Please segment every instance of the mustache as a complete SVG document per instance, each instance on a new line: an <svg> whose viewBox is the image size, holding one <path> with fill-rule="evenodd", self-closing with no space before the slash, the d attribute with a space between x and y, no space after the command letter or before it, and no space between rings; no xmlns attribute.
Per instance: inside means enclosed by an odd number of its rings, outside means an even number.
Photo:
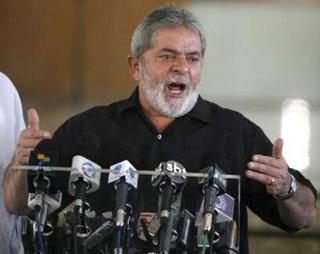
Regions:
<svg viewBox="0 0 320 254"><path fill-rule="evenodd" d="M186 86L187 87L191 87L192 85L190 78L186 76L180 76L174 75L176 76L171 76L165 79L163 82L164 85L168 85L173 83L182 84Z"/></svg>

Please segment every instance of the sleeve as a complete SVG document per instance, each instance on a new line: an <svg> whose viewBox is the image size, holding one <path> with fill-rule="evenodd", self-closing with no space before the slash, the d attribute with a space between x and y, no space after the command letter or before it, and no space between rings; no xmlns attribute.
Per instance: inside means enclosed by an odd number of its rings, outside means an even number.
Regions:
<svg viewBox="0 0 320 254"><path fill-rule="evenodd" d="M15 138L15 144L16 144L20 133L24 128L25 130L25 121L24 121L22 105L21 100L16 89L14 87L14 106L15 122L15 127L14 125L15 130L14 130L16 135Z"/></svg>
<svg viewBox="0 0 320 254"><path fill-rule="evenodd" d="M287 226L282 222L277 208L277 202L275 198L271 195L267 193L264 185L257 182L249 179L245 177L244 182L243 188L245 193L245 201L248 207L257 215L263 220L272 225L280 228L288 232L294 232L299 229L294 229ZM272 154L272 147L273 145L261 129L257 126L253 139L251 146L250 157L254 154L261 154L271 156ZM296 170L289 168L289 172L294 175L299 182L305 185L310 188L316 196L316 191L311 182L304 177L301 173Z"/></svg>
<svg viewBox="0 0 320 254"><path fill-rule="evenodd" d="M16 89L10 79L2 73L0 72L0 130L0 145L2 149L0 152L0 168L2 173L10 162L14 153L17 141L21 130L25 128L25 123L24 123L22 107L20 98ZM5 147L7 149L3 149Z"/></svg>

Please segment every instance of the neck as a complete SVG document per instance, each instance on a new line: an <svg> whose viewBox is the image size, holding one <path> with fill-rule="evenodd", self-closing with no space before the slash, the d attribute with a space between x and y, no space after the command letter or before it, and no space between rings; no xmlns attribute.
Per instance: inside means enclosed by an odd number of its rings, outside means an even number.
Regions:
<svg viewBox="0 0 320 254"><path fill-rule="evenodd" d="M160 133L168 127L174 120L174 118L169 118L171 117L164 116L153 110L152 110L142 107L143 111L145 115L151 122L159 133Z"/></svg>
<svg viewBox="0 0 320 254"><path fill-rule="evenodd" d="M162 115L161 113L154 109L154 108L148 101L143 92L139 89L139 100L142 110L143 111L145 116L149 119L157 131L160 133L164 130L173 122L175 118L170 117Z"/></svg>

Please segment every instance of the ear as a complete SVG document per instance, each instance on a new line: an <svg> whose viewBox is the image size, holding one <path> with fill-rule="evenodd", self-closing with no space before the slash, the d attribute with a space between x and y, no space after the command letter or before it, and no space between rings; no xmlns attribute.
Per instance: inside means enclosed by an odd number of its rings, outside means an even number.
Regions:
<svg viewBox="0 0 320 254"><path fill-rule="evenodd" d="M139 81L140 77L140 68L138 58L137 60L134 56L130 55L127 58L128 66L129 64L129 69L135 81Z"/></svg>

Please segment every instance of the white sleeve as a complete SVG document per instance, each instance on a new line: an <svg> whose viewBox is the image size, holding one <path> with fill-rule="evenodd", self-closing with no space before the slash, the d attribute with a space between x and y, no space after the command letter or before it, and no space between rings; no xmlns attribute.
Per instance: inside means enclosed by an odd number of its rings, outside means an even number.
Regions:
<svg viewBox="0 0 320 254"><path fill-rule="evenodd" d="M12 158L15 148L19 134L25 127L22 108L21 101L16 89L10 80L10 79L0 72L0 173L2 179L2 174L4 170L10 162Z"/></svg>

